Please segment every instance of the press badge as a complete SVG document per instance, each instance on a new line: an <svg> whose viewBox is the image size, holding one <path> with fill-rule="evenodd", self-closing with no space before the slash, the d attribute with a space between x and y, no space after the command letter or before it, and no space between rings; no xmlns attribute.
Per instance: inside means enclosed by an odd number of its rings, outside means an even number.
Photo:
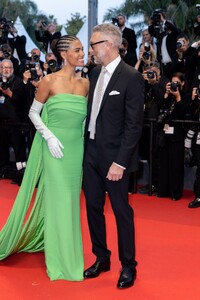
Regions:
<svg viewBox="0 0 200 300"><path fill-rule="evenodd" d="M166 135L167 134L174 134L174 127L170 126L169 125L169 124L165 124L164 127L164 129L163 129Z"/></svg>
<svg viewBox="0 0 200 300"><path fill-rule="evenodd" d="M5 100L5 96L1 95L3 96L0 96L0 104L4 104Z"/></svg>

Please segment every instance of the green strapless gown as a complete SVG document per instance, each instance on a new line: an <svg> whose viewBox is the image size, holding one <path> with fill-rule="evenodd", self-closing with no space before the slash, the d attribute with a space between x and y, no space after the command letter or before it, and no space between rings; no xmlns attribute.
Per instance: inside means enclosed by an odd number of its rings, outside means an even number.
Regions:
<svg viewBox="0 0 200 300"><path fill-rule="evenodd" d="M71 94L59 94L49 98L43 108L42 118L47 127L51 130L64 146L63 152L65 156L61 159L57 159L52 157L48 149L46 141L37 133L36 134L32 146L22 184L17 196L11 212L7 221L0 233L0 261L15 252L31 252L44 251L48 275L51 280L63 279L74 281L78 281L83 279L83 252L80 219L80 196L82 177L83 141L83 125L86 114L87 101L85 97ZM38 189L34 188L38 182Z"/></svg>

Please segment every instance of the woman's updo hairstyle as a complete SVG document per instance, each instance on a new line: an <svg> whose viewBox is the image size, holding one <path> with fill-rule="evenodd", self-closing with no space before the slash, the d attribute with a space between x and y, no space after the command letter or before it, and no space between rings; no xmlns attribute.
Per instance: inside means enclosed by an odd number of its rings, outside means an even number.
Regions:
<svg viewBox="0 0 200 300"><path fill-rule="evenodd" d="M51 43L51 48L53 52L56 56L57 57L60 59L62 58L60 55L61 52L63 51L67 51L69 48L71 44L74 40L78 40L78 38L74 36L69 35L65 35L60 38L56 40L53 40L52 45Z"/></svg>

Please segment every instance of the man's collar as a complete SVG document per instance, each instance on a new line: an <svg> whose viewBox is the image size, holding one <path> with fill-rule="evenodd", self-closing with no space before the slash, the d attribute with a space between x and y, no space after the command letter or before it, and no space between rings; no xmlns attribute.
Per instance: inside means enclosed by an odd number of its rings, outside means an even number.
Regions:
<svg viewBox="0 0 200 300"><path fill-rule="evenodd" d="M120 27L120 30L123 31L124 30L126 26L125 25L122 27Z"/></svg>

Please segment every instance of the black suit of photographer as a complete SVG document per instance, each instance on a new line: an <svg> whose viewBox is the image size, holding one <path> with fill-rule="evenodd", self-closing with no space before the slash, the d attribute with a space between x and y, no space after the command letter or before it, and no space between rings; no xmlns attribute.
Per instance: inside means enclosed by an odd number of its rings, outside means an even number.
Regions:
<svg viewBox="0 0 200 300"><path fill-rule="evenodd" d="M165 90L165 86L168 81L168 79L163 76L157 78L157 82L153 82L153 84L151 80L145 80L145 97L144 108L145 106L144 115L144 119L148 120L153 119L157 119L157 118L159 111L159 104L163 98L164 96ZM140 140L139 147L140 158L143 159L147 160L149 163L150 155L149 147L150 143L150 130L149 126L143 126L143 128L142 135ZM157 130L157 126L155 122L153 125L153 147L151 155L152 155L152 186L157 187L158 168L157 153L156 138ZM157 76L156 74L153 76Z"/></svg>
<svg viewBox="0 0 200 300"><path fill-rule="evenodd" d="M125 27L122 32L122 37L126 39L128 42L128 47L127 51L128 51L135 54L136 55L137 42L136 39L135 31L133 29Z"/></svg>
<svg viewBox="0 0 200 300"><path fill-rule="evenodd" d="M159 32L153 23L149 25L148 30L150 34L154 37L156 37L158 42L157 49L158 49L157 54L157 58L159 62L162 62L162 66L161 70L164 75L168 78L170 79L174 71L173 66L173 59L176 52L177 37L180 32L180 30L172 23L167 20L165 20L165 26L164 24L165 30L160 32ZM162 61L163 57L162 48L161 48L164 37L166 37L166 50L170 57L171 61L172 62L164 63Z"/></svg>
<svg viewBox="0 0 200 300"><path fill-rule="evenodd" d="M42 48L44 49L46 53L49 52L49 45L51 48L52 41L56 39L59 39L61 37L61 33L60 32L56 32L52 34L47 31L48 30L44 31L40 30L35 30L35 34L36 40L43 43L43 47Z"/></svg>
<svg viewBox="0 0 200 300"><path fill-rule="evenodd" d="M16 162L22 162L26 161L26 151L25 138L22 132L22 128L15 125L10 126L5 124L11 124L20 123L24 121L26 112L27 111L26 106L26 90L22 79L14 75L9 79L8 87L12 92L12 97L6 96L1 90L0 103L0 120L1 124L0 129L0 167L1 167L9 163L9 147L12 146L14 150L15 154Z"/></svg>
<svg viewBox="0 0 200 300"><path fill-rule="evenodd" d="M161 114L158 118L157 142L158 146L158 166L159 164L158 173L158 197L171 197L172 200L177 200L182 197L184 180L184 140L186 132L182 124L183 123L173 123L173 120L184 120L185 118L188 107L188 101L189 97L186 90L182 89L180 92L180 101L178 102L173 94L169 91L167 98L163 98L160 104L160 108Z"/></svg>
<svg viewBox="0 0 200 300"><path fill-rule="evenodd" d="M26 58L26 48L25 50L26 46L26 37L24 35L20 36L16 35L18 36L16 36L12 38L8 38L8 42L10 46L10 48L11 46L13 53L15 49L16 49L19 60L21 61Z"/></svg>

